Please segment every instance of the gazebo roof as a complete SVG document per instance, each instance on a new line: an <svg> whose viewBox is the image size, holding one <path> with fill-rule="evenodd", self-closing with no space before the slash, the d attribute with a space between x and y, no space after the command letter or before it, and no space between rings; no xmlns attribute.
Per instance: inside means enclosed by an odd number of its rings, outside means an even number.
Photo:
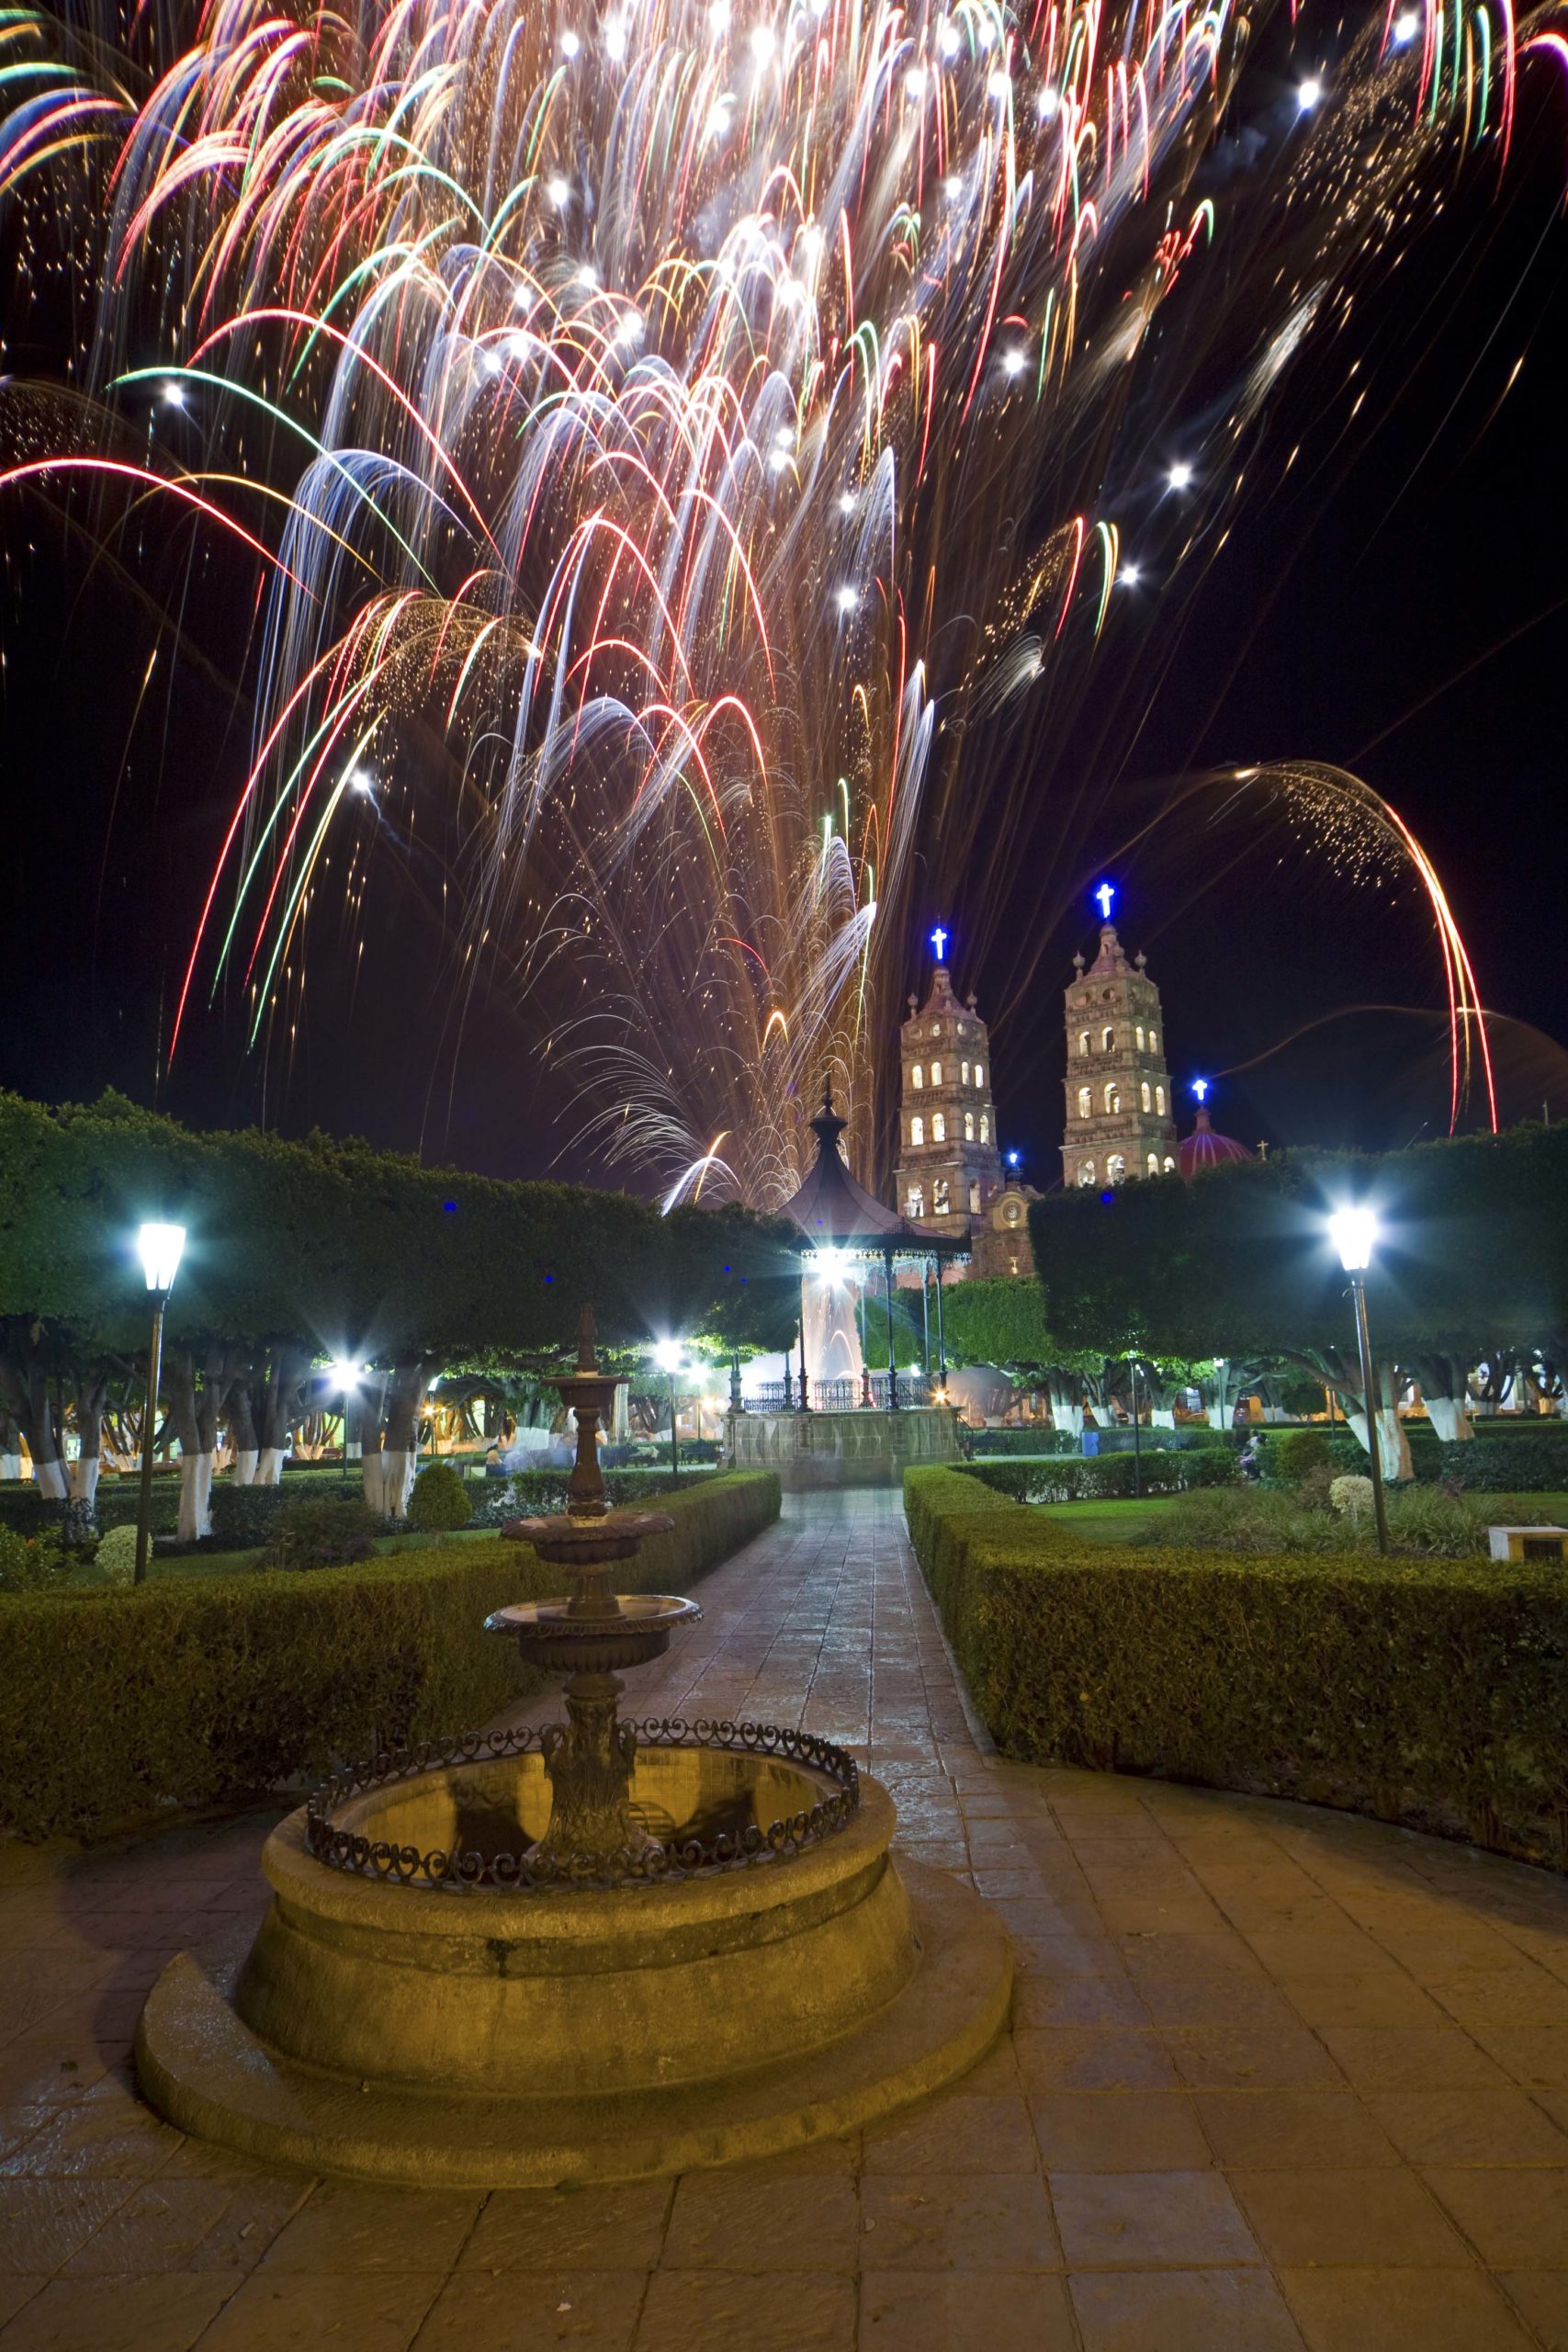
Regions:
<svg viewBox="0 0 1568 2352"><path fill-rule="evenodd" d="M825 1089L822 1109L810 1124L818 1141L817 1158L799 1189L780 1211L817 1247L847 1249L875 1256L968 1255L969 1242L914 1227L874 1198L852 1175L838 1145L847 1123L833 1111L830 1090Z"/></svg>

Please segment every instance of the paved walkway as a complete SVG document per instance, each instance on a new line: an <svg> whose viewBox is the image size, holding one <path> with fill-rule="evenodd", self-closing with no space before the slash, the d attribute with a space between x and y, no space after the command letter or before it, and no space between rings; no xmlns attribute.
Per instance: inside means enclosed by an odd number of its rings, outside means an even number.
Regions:
<svg viewBox="0 0 1568 2352"><path fill-rule="evenodd" d="M169 1951L258 1906L257 1849L275 1812L187 1826L81 1856L0 1846L0 2352L1568 2352L1568 1884L1452 1846L1303 1808L995 1760L976 1739L890 1496L805 1501L702 1588L705 1621L632 1692L637 1712L761 1713L857 1744L896 1793L909 1849L972 1876L1013 1931L1020 1973L1013 2032L962 2085L858 2139L747 2170L579 2194L388 2192L269 2174L186 2142L136 2103L125 2064L140 1998Z"/></svg>

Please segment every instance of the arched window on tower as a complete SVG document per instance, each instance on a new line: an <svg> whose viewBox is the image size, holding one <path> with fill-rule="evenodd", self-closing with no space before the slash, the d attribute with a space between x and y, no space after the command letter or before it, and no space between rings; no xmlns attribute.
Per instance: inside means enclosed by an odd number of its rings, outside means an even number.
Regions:
<svg viewBox="0 0 1568 2352"><path fill-rule="evenodd" d="M976 1061L974 1071L974 1081L976 1087L982 1087L985 1082L985 1070L982 1063Z"/></svg>
<svg viewBox="0 0 1568 2352"><path fill-rule="evenodd" d="M924 1080L923 1066L917 1063L911 1069L911 1081L913 1089L919 1090L923 1088Z"/></svg>
<svg viewBox="0 0 1568 2352"><path fill-rule="evenodd" d="M1092 1116L1092 1091L1089 1086L1082 1086L1077 1091L1077 1114L1080 1118L1087 1119Z"/></svg>
<svg viewBox="0 0 1568 2352"><path fill-rule="evenodd" d="M971 1214L978 1214L981 1208L981 1187L978 1180L972 1180L969 1186L969 1208Z"/></svg>
<svg viewBox="0 0 1568 2352"><path fill-rule="evenodd" d="M988 1114L982 1113L980 1119L980 1140L983 1144L989 1141L989 1126Z"/></svg>
<svg viewBox="0 0 1568 2352"><path fill-rule="evenodd" d="M945 1142L945 1120L943 1113L937 1113L932 1115L931 1125L931 1138L934 1144Z"/></svg>
<svg viewBox="0 0 1568 2352"><path fill-rule="evenodd" d="M1125 1160L1122 1155L1118 1154L1111 1156L1107 1164L1107 1177L1110 1183L1114 1186L1123 1181L1125 1174Z"/></svg>
<svg viewBox="0 0 1568 2352"><path fill-rule="evenodd" d="M1141 1087L1141 1108L1145 1114L1151 1110L1151 1089L1148 1080L1144 1080Z"/></svg>
<svg viewBox="0 0 1568 2352"><path fill-rule="evenodd" d="M932 1215L936 1216L945 1216L951 1213L950 1204L950 1186L947 1179L939 1178L933 1181L932 1194Z"/></svg>
<svg viewBox="0 0 1568 2352"><path fill-rule="evenodd" d="M1168 1155L1163 1159L1163 1172L1167 1173L1175 1172L1176 1167L1176 1160Z"/></svg>
<svg viewBox="0 0 1568 2352"><path fill-rule="evenodd" d="M923 1187L912 1186L908 1190L906 1201L906 1214L908 1218L919 1221L924 1216L924 1197Z"/></svg>
<svg viewBox="0 0 1568 2352"><path fill-rule="evenodd" d="M1087 1159L1080 1163L1077 1173L1077 1182L1080 1187L1092 1186L1096 1180L1096 1171L1094 1159Z"/></svg>
<svg viewBox="0 0 1568 2352"><path fill-rule="evenodd" d="M1156 1085L1156 1105L1158 1114L1164 1115L1166 1109L1166 1091L1164 1085Z"/></svg>
<svg viewBox="0 0 1568 2352"><path fill-rule="evenodd" d="M1138 1024L1135 1031L1137 1050L1141 1052L1145 1049L1145 1029L1143 1024Z"/></svg>
<svg viewBox="0 0 1568 2352"><path fill-rule="evenodd" d="M973 1112L965 1111L964 1117L964 1140L971 1141L975 1139L975 1117Z"/></svg>
<svg viewBox="0 0 1568 2352"><path fill-rule="evenodd" d="M970 1080L970 1065L968 1059L961 1061L961 1083L966 1086Z"/></svg>
<svg viewBox="0 0 1568 2352"><path fill-rule="evenodd" d="M931 1066L931 1083L933 1088L940 1087L942 1083L942 1066L940 1061L933 1061Z"/></svg>
<svg viewBox="0 0 1568 2352"><path fill-rule="evenodd" d="M1121 1109L1121 1100L1119 1089L1114 1083L1109 1083L1104 1089L1104 1111L1107 1115L1117 1115Z"/></svg>
<svg viewBox="0 0 1568 2352"><path fill-rule="evenodd" d="M1159 1172L1159 1160L1158 1154L1151 1151L1147 1157L1147 1172L1150 1177L1156 1177Z"/></svg>
<svg viewBox="0 0 1568 2352"><path fill-rule="evenodd" d="M1087 1029L1079 1035L1079 1049L1080 1055L1088 1056L1090 1051L1090 1033Z"/></svg>
<svg viewBox="0 0 1568 2352"><path fill-rule="evenodd" d="M915 1115L910 1120L909 1141L912 1147L923 1146L924 1141L924 1122L922 1116Z"/></svg>
<svg viewBox="0 0 1568 2352"><path fill-rule="evenodd" d="M1157 1052L1158 1048L1157 1032L1152 1028L1148 1032L1149 1048L1150 1052Z"/></svg>
<svg viewBox="0 0 1568 2352"><path fill-rule="evenodd" d="M1102 1050L1109 1052L1113 1049L1114 1040L1114 1029L1109 1026L1102 1031Z"/></svg>

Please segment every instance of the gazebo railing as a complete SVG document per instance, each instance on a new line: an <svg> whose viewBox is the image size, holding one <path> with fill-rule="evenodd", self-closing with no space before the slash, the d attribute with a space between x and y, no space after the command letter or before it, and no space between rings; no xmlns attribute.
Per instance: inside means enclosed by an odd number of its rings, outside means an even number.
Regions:
<svg viewBox="0 0 1568 2352"><path fill-rule="evenodd" d="M868 1402L874 1410L888 1408L888 1379L886 1371L869 1373L863 1384L860 1378L807 1379L808 1409L822 1412L847 1412L863 1408ZM773 1413L799 1408L798 1374L787 1383L777 1381L761 1384L746 1394L746 1409L752 1412ZM897 1400L900 1408L930 1406L938 1385L936 1376L901 1368L897 1375Z"/></svg>

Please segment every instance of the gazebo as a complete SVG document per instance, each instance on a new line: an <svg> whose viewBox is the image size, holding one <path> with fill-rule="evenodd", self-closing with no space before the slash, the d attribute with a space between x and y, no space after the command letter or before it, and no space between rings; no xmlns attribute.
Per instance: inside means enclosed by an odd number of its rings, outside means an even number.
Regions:
<svg viewBox="0 0 1568 2352"><path fill-rule="evenodd" d="M774 1468L786 1487L895 1482L908 1462L952 1460L958 1451L953 1411L945 1405L900 1403L894 1340L894 1269L901 1261L938 1261L968 1255L968 1241L924 1229L883 1205L856 1181L844 1160L839 1143L847 1123L835 1113L829 1090L825 1090L821 1112L809 1123L817 1140L817 1158L797 1192L780 1210L809 1244L801 1268L801 1355L796 1402L786 1379L783 1410L732 1410L728 1421L728 1450L731 1462ZM829 1386L818 1370L815 1405L807 1360L808 1284L854 1264L883 1269L889 1358L886 1405L875 1403L863 1366L861 1400L846 1409L822 1399ZM946 1377L940 1277L937 1291L937 1340L940 1374Z"/></svg>
<svg viewBox="0 0 1568 2352"><path fill-rule="evenodd" d="M830 1087L825 1087L821 1111L809 1124L817 1140L817 1157L797 1192L778 1213L796 1226L819 1258L834 1252L838 1260L883 1264L888 1335L888 1410L899 1410L894 1342L893 1297L895 1263L967 1257L969 1243L912 1225L874 1199L853 1177L838 1144L848 1123L834 1112ZM799 1409L809 1409L806 1344L806 1285L813 1268L810 1255L802 1263L802 1342L799 1378ZM946 1371L940 1278L937 1292L937 1338L940 1378Z"/></svg>

